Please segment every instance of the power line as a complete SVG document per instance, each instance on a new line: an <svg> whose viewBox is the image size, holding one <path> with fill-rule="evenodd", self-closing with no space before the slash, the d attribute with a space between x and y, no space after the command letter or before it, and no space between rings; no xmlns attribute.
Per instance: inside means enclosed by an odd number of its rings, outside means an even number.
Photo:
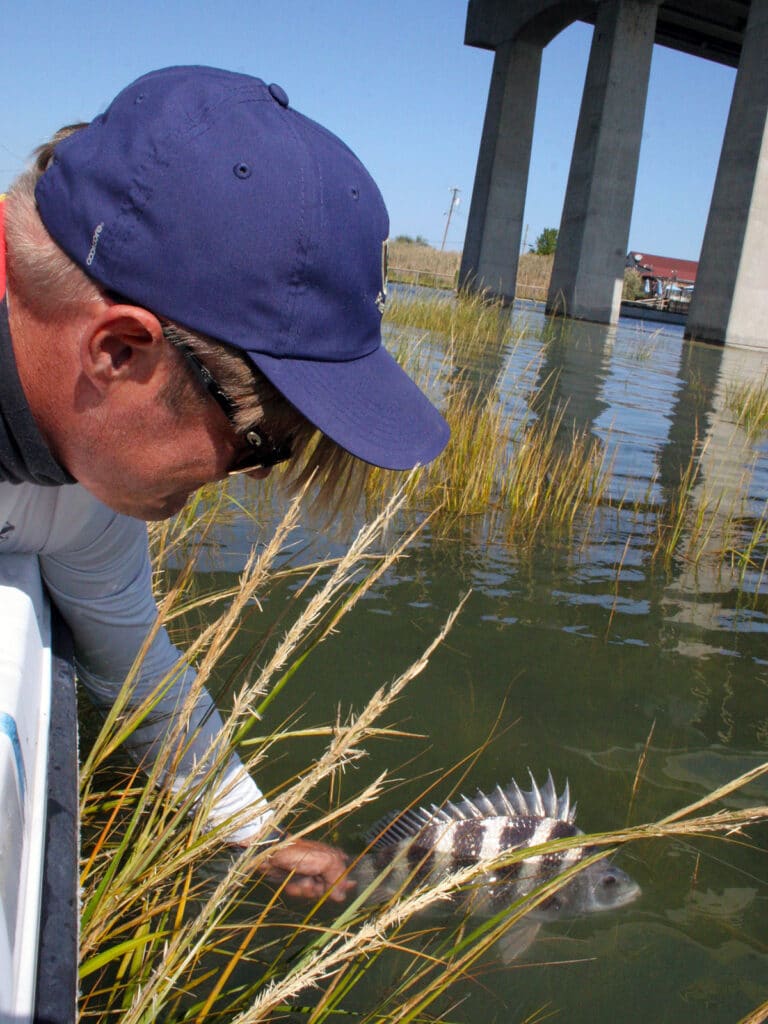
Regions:
<svg viewBox="0 0 768 1024"><path fill-rule="evenodd" d="M447 219L440 249L441 253L444 250L452 214L456 206L458 206L460 200L459 200L458 196L461 189L454 187L450 190L452 194L451 201L447 215Z"/></svg>

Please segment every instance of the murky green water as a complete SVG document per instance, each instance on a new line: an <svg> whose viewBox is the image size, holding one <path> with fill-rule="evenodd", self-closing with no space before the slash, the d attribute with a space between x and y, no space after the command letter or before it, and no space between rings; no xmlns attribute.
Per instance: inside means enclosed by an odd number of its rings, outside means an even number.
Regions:
<svg viewBox="0 0 768 1024"><path fill-rule="evenodd" d="M487 388L500 372L511 405L545 379L576 425L602 439L613 453L613 493L645 501L648 517L606 515L585 547L542 546L524 558L507 546L485 544L475 522L445 538L426 533L345 622L340 634L316 651L272 709L273 724L300 709L302 726L332 722L338 707L360 706L379 684L392 678L422 651L469 587L471 598L447 642L387 719L422 737L380 742L344 782L351 793L388 766L401 783L390 804L361 813L354 829L335 838L352 852L360 849L362 830L385 811L418 797L431 780L480 749L464 791L551 772L559 784L568 778L582 828L601 831L626 824L636 766L652 729L645 776L631 811L631 823L649 822L685 805L768 757L768 586L747 575L745 588L727 567L676 559L668 572L650 565L648 537L655 508L669 498L697 440L708 439L688 523L694 523L696 504L719 502L725 516L741 493L740 515L761 515L768 495L768 442L748 442L725 407L727 389L734 380L761 378L765 363L756 355L683 344L681 329L623 320L617 329L574 324L542 346L540 313L515 311L528 322L527 340L491 363L474 366L479 389ZM491 960L447 1000L449 1021L522 1021L542 1009L569 1023L607 1021L734 1022L768 998L768 829L738 840L647 841L622 851L616 861L642 885L642 898L622 910L544 928L522 963L506 966ZM259 780L267 787L307 764L313 750L308 743L288 744ZM251 537L250 526L222 530L219 569L237 571ZM357 1000L374 1005L400 968L395 960L375 966ZM731 806L768 801L767 780L734 797ZM281 606L276 592L253 628L261 629ZM328 550L321 538L312 541L305 557ZM245 632L240 637L241 654L255 640Z"/></svg>

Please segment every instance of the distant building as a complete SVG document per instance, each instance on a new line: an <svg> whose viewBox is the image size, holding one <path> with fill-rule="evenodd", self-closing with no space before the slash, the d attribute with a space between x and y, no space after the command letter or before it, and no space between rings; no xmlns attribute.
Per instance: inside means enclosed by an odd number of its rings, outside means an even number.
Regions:
<svg viewBox="0 0 768 1024"><path fill-rule="evenodd" d="M642 277L644 294L650 299L666 300L677 305L687 304L690 300L696 280L698 265L696 261L672 258L634 251L629 251L626 260L626 267L637 270Z"/></svg>

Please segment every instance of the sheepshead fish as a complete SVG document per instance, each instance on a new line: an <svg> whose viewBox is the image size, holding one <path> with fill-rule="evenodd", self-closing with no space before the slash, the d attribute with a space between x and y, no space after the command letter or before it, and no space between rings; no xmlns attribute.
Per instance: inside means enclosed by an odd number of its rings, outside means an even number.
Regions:
<svg viewBox="0 0 768 1024"><path fill-rule="evenodd" d="M522 791L516 782L487 794L479 790L472 799L462 796L458 801L389 815L369 832L367 840L371 847L361 866L358 880L369 885L379 874L385 879L378 892L396 893L417 882L437 880L462 867L489 862L508 851L538 847L552 841L584 834L575 824L576 805L571 803L568 783L559 797L550 773L544 786L539 787L531 775L531 791ZM529 947L542 922L617 908L634 900L640 894L640 886L605 857L578 872L556 893L530 912L509 934L501 955L509 961ZM465 904L471 913L494 914L599 850L586 845L538 854L504 866L492 866L471 887Z"/></svg>

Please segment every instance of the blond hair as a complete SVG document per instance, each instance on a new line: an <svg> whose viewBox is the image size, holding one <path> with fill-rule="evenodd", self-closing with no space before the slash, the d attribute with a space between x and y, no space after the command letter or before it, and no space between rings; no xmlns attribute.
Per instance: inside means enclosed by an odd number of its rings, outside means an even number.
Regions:
<svg viewBox="0 0 768 1024"><path fill-rule="evenodd" d="M234 406L236 429L241 433L256 425L277 442L291 435L293 456L280 475L280 487L287 493L294 493L312 479L312 510L329 518L344 511L351 514L360 499L369 467L319 431L269 381L237 348L189 329L176 322L157 317L182 369L163 396L167 404L181 415L205 400L202 390L177 348L186 346L204 363ZM57 144L87 125L81 122L61 129L35 152L34 164L17 178L8 191L5 214L9 286L41 318L60 318L70 308L102 297L106 292L63 252L47 231L39 215L35 199L35 185L52 160Z"/></svg>

